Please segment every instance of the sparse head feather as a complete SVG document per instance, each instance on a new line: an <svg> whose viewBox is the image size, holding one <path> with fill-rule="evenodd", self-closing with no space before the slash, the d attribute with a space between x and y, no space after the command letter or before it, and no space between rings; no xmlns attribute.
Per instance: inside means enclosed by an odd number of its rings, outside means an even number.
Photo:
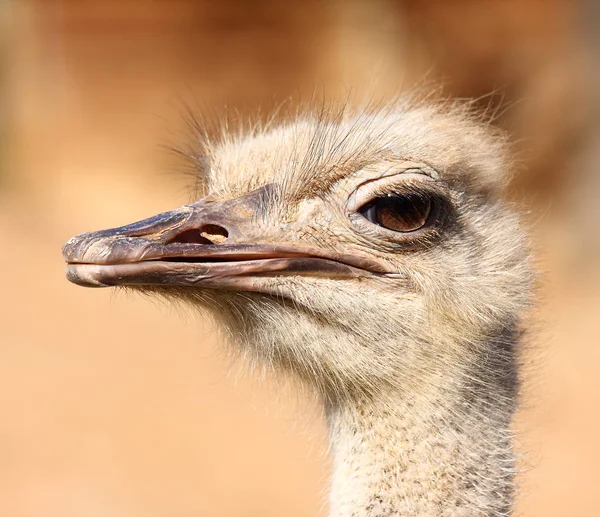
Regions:
<svg viewBox="0 0 600 517"><path fill-rule="evenodd" d="M369 164L387 159L409 159L423 161L444 175L447 180L470 181L474 190L488 191L500 188L506 183L510 164L506 163L507 138L467 102L435 102L402 98L386 105L369 105L362 109L351 109L348 105L329 106L297 112L275 125L272 120L264 126L258 122L234 131L226 124L211 137L207 129L199 130L200 121L189 122L194 129L193 141L185 152L197 168L204 187L210 192L241 193L260 185L273 182L286 189L291 196L318 193L320 188L326 188L333 182Z"/></svg>

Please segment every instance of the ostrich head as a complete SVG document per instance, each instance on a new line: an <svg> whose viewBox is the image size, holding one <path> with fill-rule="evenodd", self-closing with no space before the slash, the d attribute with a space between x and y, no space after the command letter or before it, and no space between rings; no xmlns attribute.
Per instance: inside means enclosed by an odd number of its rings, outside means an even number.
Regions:
<svg viewBox="0 0 600 517"><path fill-rule="evenodd" d="M507 168L504 139L470 116L464 107L398 104L383 110L334 116L300 117L279 127L257 130L201 146L204 197L190 204L124 227L79 235L63 247L70 281L85 286L127 286L177 297L211 310L237 346L264 361L300 376L320 392L330 416L350 411L355 428L376 413L390 415L395 407L437 428L457 415L456 431L469 421L479 428L486 421L486 442L505 440L516 388L514 352L520 314L528 299L530 279L528 255L518 220L502 198ZM506 510L506 496L500 503L477 508ZM332 424L332 437L343 432ZM470 477L462 471L453 481Z"/></svg>

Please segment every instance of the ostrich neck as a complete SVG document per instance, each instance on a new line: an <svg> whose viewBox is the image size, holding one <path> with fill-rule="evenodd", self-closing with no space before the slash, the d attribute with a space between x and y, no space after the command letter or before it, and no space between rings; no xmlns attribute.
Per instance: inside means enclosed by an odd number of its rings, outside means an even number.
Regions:
<svg viewBox="0 0 600 517"><path fill-rule="evenodd" d="M333 475L330 501L331 517L441 517L492 517L510 515L512 506L514 462L509 429L514 403L514 388L510 383L492 383L466 387L462 396L460 390L423 399L400 394L381 400L364 400L331 408L328 412L333 460ZM455 399L450 407L448 400Z"/></svg>

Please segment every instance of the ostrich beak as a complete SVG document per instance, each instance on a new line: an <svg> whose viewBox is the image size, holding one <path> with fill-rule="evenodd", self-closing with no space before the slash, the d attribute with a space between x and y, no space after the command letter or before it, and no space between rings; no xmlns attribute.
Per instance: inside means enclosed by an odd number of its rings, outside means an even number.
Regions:
<svg viewBox="0 0 600 517"><path fill-rule="evenodd" d="M63 255L67 265L67 279L79 285L89 287L153 285L258 291L265 291L264 286L270 277L285 275L300 275L323 276L330 278L355 278L385 272L384 265L369 258L298 244L285 239L285 231L275 228L261 228L256 222L256 214L263 204L266 186L242 197L218 203L207 198L126 226L79 235L70 239L63 248Z"/></svg>

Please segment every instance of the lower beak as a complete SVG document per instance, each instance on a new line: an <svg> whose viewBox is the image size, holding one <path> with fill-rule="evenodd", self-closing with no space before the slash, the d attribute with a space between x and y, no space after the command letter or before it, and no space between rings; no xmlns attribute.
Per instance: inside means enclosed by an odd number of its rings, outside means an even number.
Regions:
<svg viewBox="0 0 600 517"><path fill-rule="evenodd" d="M88 287L123 286L171 286L252 291L264 291L267 279L284 275L307 275L331 278L353 278L385 272L381 265L368 259L280 241L276 244L262 243L254 216L259 195L253 194L222 203L203 201L161 214L127 226L79 235L70 239L63 248L63 255L67 264L67 277L71 282Z"/></svg>

